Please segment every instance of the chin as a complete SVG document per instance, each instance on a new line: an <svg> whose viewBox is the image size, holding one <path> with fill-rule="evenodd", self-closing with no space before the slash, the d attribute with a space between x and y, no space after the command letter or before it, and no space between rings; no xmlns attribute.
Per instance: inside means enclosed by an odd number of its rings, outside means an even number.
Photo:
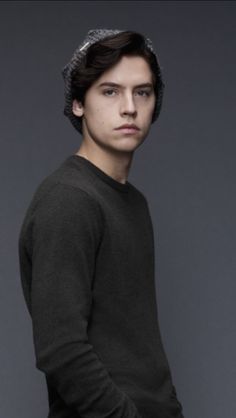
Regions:
<svg viewBox="0 0 236 418"><path fill-rule="evenodd" d="M141 141L130 141L126 143L123 142L119 144L117 144L117 148L116 146L117 151L126 152L133 152L142 144L143 140Z"/></svg>

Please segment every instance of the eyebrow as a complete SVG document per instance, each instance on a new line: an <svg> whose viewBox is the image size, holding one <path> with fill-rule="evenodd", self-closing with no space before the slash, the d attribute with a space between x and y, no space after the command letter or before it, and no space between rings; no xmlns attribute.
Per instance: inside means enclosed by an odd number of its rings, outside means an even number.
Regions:
<svg viewBox="0 0 236 418"><path fill-rule="evenodd" d="M113 82L104 82L100 84L99 83L98 87L106 86L117 87L123 87L123 86ZM153 84L148 82L146 83L144 83L134 86L135 88L140 87L149 87L153 88Z"/></svg>

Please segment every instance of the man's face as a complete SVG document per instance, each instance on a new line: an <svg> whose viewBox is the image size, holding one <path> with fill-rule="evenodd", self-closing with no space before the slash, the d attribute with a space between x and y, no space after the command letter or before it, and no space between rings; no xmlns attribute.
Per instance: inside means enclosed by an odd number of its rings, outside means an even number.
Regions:
<svg viewBox="0 0 236 418"><path fill-rule="evenodd" d="M139 56L123 56L118 63L101 75L86 92L84 106L80 103L74 100L73 105L73 113L78 116L83 116L83 140L95 141L97 145L103 148L116 151L132 152L143 142L149 131L155 104L155 96L152 79L152 74L148 64L145 59ZM116 129L124 124L135 124L138 129L133 131L121 129Z"/></svg>

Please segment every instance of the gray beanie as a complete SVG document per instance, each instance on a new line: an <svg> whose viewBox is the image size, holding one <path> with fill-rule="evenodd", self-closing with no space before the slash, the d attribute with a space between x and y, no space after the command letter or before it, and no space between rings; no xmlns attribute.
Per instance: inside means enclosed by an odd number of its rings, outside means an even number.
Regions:
<svg viewBox="0 0 236 418"><path fill-rule="evenodd" d="M92 29L94 30L89 30L87 35L83 42L80 44L73 54L72 58L68 63L62 70L62 74L65 84L65 98L64 115L68 117L75 128L78 131L82 134L82 118L78 117L73 114L72 107L73 101L71 84L72 80L72 76L71 75L73 70L79 67L85 56L89 47L96 42L115 35L121 32L126 32L126 30L110 29ZM153 47L152 42L148 37L144 37L147 48L156 56L158 67L158 71L156 74L158 85L158 92L156 100L156 104L154 114L153 113L152 123L156 120L159 115L161 107L164 88L164 84L162 80L161 68L160 68L156 52L155 52Z"/></svg>

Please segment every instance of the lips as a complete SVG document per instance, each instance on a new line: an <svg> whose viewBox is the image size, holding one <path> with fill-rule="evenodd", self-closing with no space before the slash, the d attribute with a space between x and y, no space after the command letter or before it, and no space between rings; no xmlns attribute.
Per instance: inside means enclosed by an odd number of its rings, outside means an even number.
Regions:
<svg viewBox="0 0 236 418"><path fill-rule="evenodd" d="M115 129L119 130L121 129L125 129L129 130L129 129L133 131L134 130L139 130L139 128L134 124L126 124L122 125Z"/></svg>

